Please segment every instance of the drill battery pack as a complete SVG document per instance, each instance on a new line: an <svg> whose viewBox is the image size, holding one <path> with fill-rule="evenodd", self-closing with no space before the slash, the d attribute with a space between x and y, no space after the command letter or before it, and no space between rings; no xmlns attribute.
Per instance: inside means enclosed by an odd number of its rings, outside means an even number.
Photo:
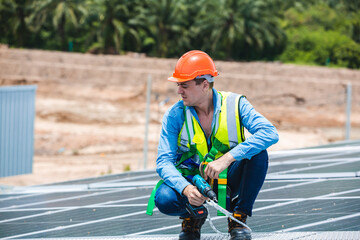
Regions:
<svg viewBox="0 0 360 240"><path fill-rule="evenodd" d="M194 219L205 218L207 217L208 213L207 209L202 205L200 206L194 206L189 203L186 204L186 209L189 213Z"/></svg>

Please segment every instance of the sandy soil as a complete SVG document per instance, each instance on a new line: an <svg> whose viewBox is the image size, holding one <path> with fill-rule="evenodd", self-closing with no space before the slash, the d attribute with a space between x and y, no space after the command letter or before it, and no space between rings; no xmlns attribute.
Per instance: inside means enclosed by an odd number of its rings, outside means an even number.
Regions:
<svg viewBox="0 0 360 240"><path fill-rule="evenodd" d="M144 149L146 92L147 80L150 73L152 79L149 135L148 139L149 145L147 168L155 168L156 150L161 127L161 118L166 109L180 99L176 94L176 85L165 80L172 72L177 59L163 59L149 58L136 54L124 56L111 56L32 50L9 49L3 46L0 49L0 85L29 84L37 84L35 132L35 154L32 174L8 177L0 179L0 185L16 186L42 184L119 173L124 171L144 169ZM360 139L360 70L355 70L289 65L285 64L256 62L252 63L226 62L216 61L220 74L215 83L215 89L238 92L246 95L255 108L265 116L278 128L280 135L280 142L269 149L271 150L292 149L323 144L344 139L345 109L345 85L351 82L353 95L351 120L352 126L351 139Z"/></svg>

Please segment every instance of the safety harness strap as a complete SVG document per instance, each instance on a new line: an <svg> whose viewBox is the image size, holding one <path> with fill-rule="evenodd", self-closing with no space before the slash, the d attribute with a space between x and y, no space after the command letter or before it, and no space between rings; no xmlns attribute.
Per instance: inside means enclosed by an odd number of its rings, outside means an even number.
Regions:
<svg viewBox="0 0 360 240"><path fill-rule="evenodd" d="M183 162L192 157L197 153L197 150L195 145L190 145L190 151L183 153L180 159L176 165L175 166L176 168L182 164Z"/></svg>
<svg viewBox="0 0 360 240"><path fill-rule="evenodd" d="M227 169L226 169L219 174L218 185L218 198L219 196L218 202L221 207L226 208L226 204L227 188ZM224 216L226 215L219 211L217 212L218 216Z"/></svg>
<svg viewBox="0 0 360 240"><path fill-rule="evenodd" d="M226 204L227 186L227 169L228 171L227 167L226 169L222 171L219 175L218 182L218 202L221 207L226 208ZM218 143L213 145L210 150L208 154L204 159L206 165L210 162L214 161L216 156L220 149L225 151L226 152L230 149L225 145L218 141ZM222 212L218 211L217 210L217 215L220 216L225 216ZM217 138L213 138L214 141ZM217 148L218 146L219 148L218 150ZM224 150L226 150L227 147L227 151Z"/></svg>
<svg viewBox="0 0 360 240"><path fill-rule="evenodd" d="M155 207L155 195L157 190L160 186L160 185L164 183L164 180L160 180L156 185L154 189L153 189L149 199L148 202L146 213L148 215L152 216L154 207Z"/></svg>
<svg viewBox="0 0 360 240"><path fill-rule="evenodd" d="M199 169L197 168L193 169L178 169L178 170L184 177L193 176L197 174L199 174Z"/></svg>

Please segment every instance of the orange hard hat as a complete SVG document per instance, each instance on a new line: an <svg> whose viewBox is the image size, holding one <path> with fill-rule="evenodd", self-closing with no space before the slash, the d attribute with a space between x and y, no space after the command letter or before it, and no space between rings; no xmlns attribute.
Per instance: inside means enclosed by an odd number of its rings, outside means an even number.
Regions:
<svg viewBox="0 0 360 240"><path fill-rule="evenodd" d="M176 82L184 82L195 79L197 76L206 75L208 74L214 77L218 75L215 65L213 61L209 55L202 51L197 50L193 50L184 54L178 61L175 67L175 70L172 76L168 78L169 81Z"/></svg>

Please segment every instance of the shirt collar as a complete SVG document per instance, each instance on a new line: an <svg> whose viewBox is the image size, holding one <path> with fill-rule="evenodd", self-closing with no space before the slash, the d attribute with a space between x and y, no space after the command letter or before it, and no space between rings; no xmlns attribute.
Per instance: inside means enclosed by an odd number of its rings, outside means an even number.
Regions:
<svg viewBox="0 0 360 240"><path fill-rule="evenodd" d="M221 96L217 91L217 90L213 88L212 90L213 92L213 97L214 113L216 114L220 112L221 108Z"/></svg>

